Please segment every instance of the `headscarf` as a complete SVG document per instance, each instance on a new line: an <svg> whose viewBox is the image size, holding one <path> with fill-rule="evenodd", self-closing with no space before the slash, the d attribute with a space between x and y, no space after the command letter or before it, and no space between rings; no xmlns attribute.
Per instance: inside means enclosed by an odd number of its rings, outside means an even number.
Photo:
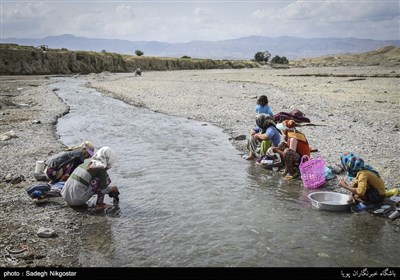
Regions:
<svg viewBox="0 0 400 280"><path fill-rule="evenodd" d="M90 156L93 156L95 148L91 141L83 141L79 146L75 146L69 147L64 150L69 151L75 150L81 148L87 151Z"/></svg>
<svg viewBox="0 0 400 280"><path fill-rule="evenodd" d="M263 113L256 115L256 125L264 131L270 126L274 126L275 128L275 123L272 117L271 117L267 114Z"/></svg>
<svg viewBox="0 0 400 280"><path fill-rule="evenodd" d="M349 177L356 177L357 173L362 170L368 170L374 173L379 177L380 177L379 173L370 166L365 164L364 160L358 155L351 153L346 152L346 153L341 154L340 157L342 163L346 170Z"/></svg>
<svg viewBox="0 0 400 280"><path fill-rule="evenodd" d="M93 156L95 148L94 147L91 141L84 141L80 146L86 150L90 156Z"/></svg>
<svg viewBox="0 0 400 280"><path fill-rule="evenodd" d="M296 122L293 120L286 120L282 121L283 122L277 124L276 127L281 130L291 130L296 127Z"/></svg>
<svg viewBox="0 0 400 280"><path fill-rule="evenodd" d="M116 159L116 155L115 154L109 147L106 146L101 148L94 154L90 160L91 162L91 167L89 168L95 168L110 169L113 165Z"/></svg>

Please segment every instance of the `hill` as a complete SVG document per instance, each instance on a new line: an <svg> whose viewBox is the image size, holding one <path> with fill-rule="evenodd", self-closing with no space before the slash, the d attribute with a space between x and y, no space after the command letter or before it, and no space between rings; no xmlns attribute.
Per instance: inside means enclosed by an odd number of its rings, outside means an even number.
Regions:
<svg viewBox="0 0 400 280"><path fill-rule="evenodd" d="M393 46L386 46L375 50L361 53L353 54L341 54L325 56L314 58L308 58L292 61L290 65L303 67L316 66L381 66L385 67L400 66L400 48Z"/></svg>
<svg viewBox="0 0 400 280"><path fill-rule="evenodd" d="M349 38L303 38L284 36L274 38L263 36L250 36L227 40L213 41L194 41L178 43L171 43L155 41L134 41L115 39L106 39L79 37L69 34L55 36L49 36L41 39L21 38L3 38L2 43L12 43L29 46L35 46L46 45L50 48L66 48L70 50L81 51L90 51L99 52L104 51L122 54L133 55L136 49L143 51L146 56L167 57L173 57L178 58L184 56L212 59L240 59L249 60L254 58L255 52L268 50L273 56L277 55L286 57L290 60L302 58L316 57L341 53L357 53L369 51L382 47L390 45L400 47L400 40L380 40Z"/></svg>

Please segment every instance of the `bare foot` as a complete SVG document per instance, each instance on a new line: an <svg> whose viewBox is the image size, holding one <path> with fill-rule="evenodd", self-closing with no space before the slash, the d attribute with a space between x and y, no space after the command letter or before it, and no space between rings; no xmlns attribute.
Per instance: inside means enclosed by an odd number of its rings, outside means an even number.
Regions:
<svg viewBox="0 0 400 280"><path fill-rule="evenodd" d="M96 206L94 208L95 212L99 212L103 211L110 206L104 203L102 204L96 204Z"/></svg>

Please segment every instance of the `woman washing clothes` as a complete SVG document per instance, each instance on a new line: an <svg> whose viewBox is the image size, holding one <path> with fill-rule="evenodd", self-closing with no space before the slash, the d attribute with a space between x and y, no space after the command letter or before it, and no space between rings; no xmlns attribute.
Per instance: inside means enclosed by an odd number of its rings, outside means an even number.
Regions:
<svg viewBox="0 0 400 280"><path fill-rule="evenodd" d="M89 141L84 141L80 146L67 148L66 150L52 156L48 158L45 162L45 168L44 173L51 183L62 182L66 181L75 168L82 163L88 158L94 154L94 148L93 144Z"/></svg>
<svg viewBox="0 0 400 280"><path fill-rule="evenodd" d="M360 156L353 153L344 153L340 155L341 163L348 176L352 180L350 184L346 182L343 178L339 181L339 186L351 192L351 202L357 205L353 206L353 210L358 211L366 209L370 206L374 206L380 204L384 201L385 193L385 185L378 172L370 166L365 164L364 160Z"/></svg>
<svg viewBox="0 0 400 280"><path fill-rule="evenodd" d="M250 130L250 138L248 141L247 147L249 151L249 155L245 158L248 160L252 160L257 158L257 159L264 155L268 149L272 146L276 146L280 143L281 135L277 129L273 120L272 117L263 113L256 116L256 124L257 126Z"/></svg>
<svg viewBox="0 0 400 280"><path fill-rule="evenodd" d="M272 148L273 152L278 153L284 159L285 165L285 169L283 175L286 180L290 180L299 176L298 167L300 163L301 157L305 155L310 156L310 148L306 136L300 131L296 127L297 125L295 121L291 120L286 120L282 122L277 124L276 128L280 129L283 133L286 141L280 143L278 147Z"/></svg>
<svg viewBox="0 0 400 280"><path fill-rule="evenodd" d="M78 166L67 180L61 192L62 196L69 206L84 206L89 199L94 195L97 195L97 199L95 207L96 211L104 210L107 206L104 202L104 198L105 194L109 194L112 192L118 195L119 193L117 186L110 186L111 181L107 172L113 165L115 161L115 153L108 147L102 147L93 155L91 159Z"/></svg>

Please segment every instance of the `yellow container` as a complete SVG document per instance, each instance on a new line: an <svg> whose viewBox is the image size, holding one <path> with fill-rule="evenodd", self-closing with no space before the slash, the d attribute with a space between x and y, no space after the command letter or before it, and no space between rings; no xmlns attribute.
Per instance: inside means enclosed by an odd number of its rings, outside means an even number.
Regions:
<svg viewBox="0 0 400 280"><path fill-rule="evenodd" d="M391 188L393 189L386 190L385 195L386 196L397 196L399 192L399 189L397 188Z"/></svg>

